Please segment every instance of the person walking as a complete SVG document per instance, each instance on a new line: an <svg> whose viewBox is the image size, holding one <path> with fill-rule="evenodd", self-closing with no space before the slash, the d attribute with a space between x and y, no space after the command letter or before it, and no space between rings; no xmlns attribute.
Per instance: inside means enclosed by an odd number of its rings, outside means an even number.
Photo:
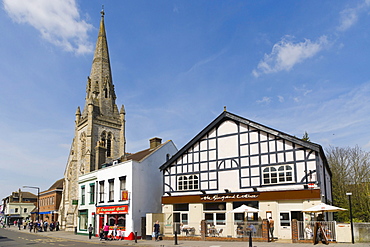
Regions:
<svg viewBox="0 0 370 247"><path fill-rule="evenodd" d="M103 229L105 241L106 240L108 239L109 227L109 226L107 222Z"/></svg>
<svg viewBox="0 0 370 247"><path fill-rule="evenodd" d="M113 228L113 234L111 235L113 235L116 240L117 238L117 231L118 227L116 223Z"/></svg>
<svg viewBox="0 0 370 247"><path fill-rule="evenodd" d="M89 235L89 239L91 239L93 233L93 229L95 229L91 226L93 225L91 223L90 226L88 228Z"/></svg>
<svg viewBox="0 0 370 247"><path fill-rule="evenodd" d="M155 234L155 241L159 241L160 228L159 221L157 220L154 225L153 230L153 231Z"/></svg>
<svg viewBox="0 0 370 247"><path fill-rule="evenodd" d="M269 216L269 222L268 220L270 234L271 236L271 241L275 240L274 239L274 234L273 236L274 228L274 221L271 216L270 218Z"/></svg>
<svg viewBox="0 0 370 247"><path fill-rule="evenodd" d="M18 219L17 224L20 231L21 229L22 221L19 219Z"/></svg>
<svg viewBox="0 0 370 247"><path fill-rule="evenodd" d="M29 223L29 231L32 232L33 228L33 224L32 219Z"/></svg>

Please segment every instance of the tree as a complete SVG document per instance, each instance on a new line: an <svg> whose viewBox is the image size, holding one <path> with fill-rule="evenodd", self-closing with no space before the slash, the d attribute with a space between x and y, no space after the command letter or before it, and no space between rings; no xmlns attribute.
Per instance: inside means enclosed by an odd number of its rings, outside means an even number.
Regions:
<svg viewBox="0 0 370 247"><path fill-rule="evenodd" d="M333 205L349 209L349 203L347 195L346 197L346 192L352 192L352 199L353 217L358 221L370 222L370 153L362 150L357 146L354 148L348 148L331 147L326 150L326 155L332 174ZM346 212L339 212L336 219L339 221L349 221L349 212L345 211Z"/></svg>
<svg viewBox="0 0 370 247"><path fill-rule="evenodd" d="M302 140L310 142L310 139L308 134L305 130L304 136L303 134Z"/></svg>

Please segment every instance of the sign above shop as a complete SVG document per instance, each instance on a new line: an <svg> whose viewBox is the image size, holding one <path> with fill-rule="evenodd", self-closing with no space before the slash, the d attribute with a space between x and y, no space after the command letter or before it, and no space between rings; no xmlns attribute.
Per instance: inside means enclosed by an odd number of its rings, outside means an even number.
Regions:
<svg viewBox="0 0 370 247"><path fill-rule="evenodd" d="M128 205L120 205L118 206L113 206L101 207L97 207L96 212L96 214L117 214L128 213Z"/></svg>
<svg viewBox="0 0 370 247"><path fill-rule="evenodd" d="M231 202L240 201L240 202L249 201L268 201L300 199L320 199L321 195L320 190L313 188L314 189L295 190L269 191L265 191L238 193L230 193L208 194L194 195L172 196L162 196L162 204L169 204L192 203Z"/></svg>
<svg viewBox="0 0 370 247"><path fill-rule="evenodd" d="M238 194L224 195L220 195L216 194L218 195L209 195L201 196L201 200L204 201L225 201L239 199L253 199L258 198L259 195L257 194Z"/></svg>

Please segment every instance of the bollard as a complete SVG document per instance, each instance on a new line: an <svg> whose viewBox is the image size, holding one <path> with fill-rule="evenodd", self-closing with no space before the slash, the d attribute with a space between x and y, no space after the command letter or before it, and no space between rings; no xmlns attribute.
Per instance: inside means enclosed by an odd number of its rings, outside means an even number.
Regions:
<svg viewBox="0 0 370 247"><path fill-rule="evenodd" d="M137 243L137 232L135 232L135 243Z"/></svg>
<svg viewBox="0 0 370 247"><path fill-rule="evenodd" d="M177 236L177 231L174 232L174 237L175 241L174 245L178 245Z"/></svg>
<svg viewBox="0 0 370 247"><path fill-rule="evenodd" d="M252 247L252 231L249 231L249 247Z"/></svg>

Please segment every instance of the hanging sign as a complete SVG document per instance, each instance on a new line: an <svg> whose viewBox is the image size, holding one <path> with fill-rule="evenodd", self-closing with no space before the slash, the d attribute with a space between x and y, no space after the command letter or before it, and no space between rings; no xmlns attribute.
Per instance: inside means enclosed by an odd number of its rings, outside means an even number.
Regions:
<svg viewBox="0 0 370 247"><path fill-rule="evenodd" d="M129 194L127 190L123 190L122 192L121 190L121 200L128 200L128 196Z"/></svg>

